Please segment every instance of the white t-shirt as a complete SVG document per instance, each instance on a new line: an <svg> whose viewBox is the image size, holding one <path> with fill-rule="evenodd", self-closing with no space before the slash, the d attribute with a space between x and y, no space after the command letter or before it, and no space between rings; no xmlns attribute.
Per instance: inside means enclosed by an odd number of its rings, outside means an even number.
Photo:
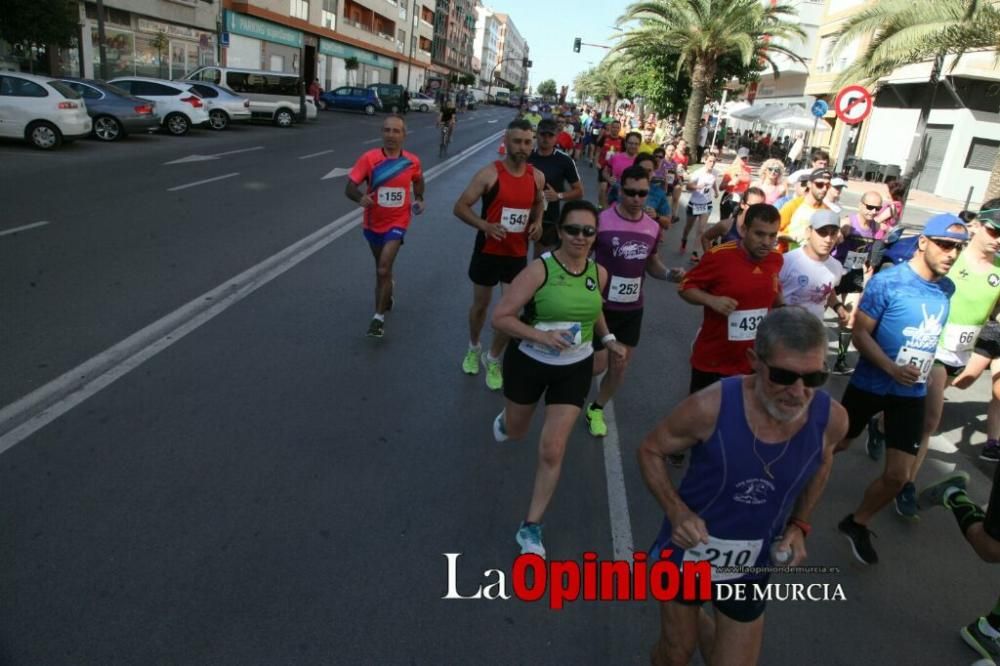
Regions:
<svg viewBox="0 0 1000 666"><path fill-rule="evenodd" d="M810 311L822 321L829 296L840 282L844 272L843 266L832 256L823 261L814 260L805 253L806 248L802 247L784 254L784 262L779 277L782 286L785 305L798 305Z"/></svg>
<svg viewBox="0 0 1000 666"><path fill-rule="evenodd" d="M704 204L711 203L713 199L713 187L719 177L717 170L708 170L703 167L690 176L689 181L695 183L697 188L690 193L690 204Z"/></svg>

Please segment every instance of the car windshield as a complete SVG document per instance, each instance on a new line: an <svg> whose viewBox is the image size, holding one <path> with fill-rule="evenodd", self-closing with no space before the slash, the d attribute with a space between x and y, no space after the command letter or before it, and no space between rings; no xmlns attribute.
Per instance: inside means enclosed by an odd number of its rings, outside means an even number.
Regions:
<svg viewBox="0 0 1000 666"><path fill-rule="evenodd" d="M46 83L57 91L64 97L68 99L80 99L81 95L66 84L60 81L54 80L50 80Z"/></svg>

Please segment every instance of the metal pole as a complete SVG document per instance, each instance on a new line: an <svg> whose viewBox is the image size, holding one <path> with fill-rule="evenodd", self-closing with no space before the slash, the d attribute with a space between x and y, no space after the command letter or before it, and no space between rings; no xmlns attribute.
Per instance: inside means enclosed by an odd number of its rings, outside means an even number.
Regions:
<svg viewBox="0 0 1000 666"><path fill-rule="evenodd" d="M841 173L844 172L844 164L850 135L854 128L853 126L844 123L841 133L834 164L837 173Z"/></svg>
<svg viewBox="0 0 1000 666"><path fill-rule="evenodd" d="M96 0L98 29L99 53L99 59L100 79L105 80L109 79L108 72L107 63L106 44L103 0Z"/></svg>
<svg viewBox="0 0 1000 666"><path fill-rule="evenodd" d="M973 194L974 186L970 186L963 208L963 210L968 210Z"/></svg>
<svg viewBox="0 0 1000 666"><path fill-rule="evenodd" d="M721 123L723 113L727 98L728 89L724 88L722 100L719 112L713 133L712 140L710 146L713 147L716 145L716 139L718 134L719 126Z"/></svg>
<svg viewBox="0 0 1000 666"><path fill-rule="evenodd" d="M416 0L414 0L412 12L413 14L411 25L409 59L407 69L407 76L406 91L409 95L413 61L414 51L416 40L416 35L413 31L416 29L418 20L416 11L417 5Z"/></svg>

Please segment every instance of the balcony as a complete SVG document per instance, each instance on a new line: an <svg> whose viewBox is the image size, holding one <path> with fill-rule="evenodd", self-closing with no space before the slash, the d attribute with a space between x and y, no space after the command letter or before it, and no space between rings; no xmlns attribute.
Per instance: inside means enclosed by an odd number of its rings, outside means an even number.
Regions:
<svg viewBox="0 0 1000 666"><path fill-rule="evenodd" d="M371 34L394 45L397 41L395 37L396 31L396 26L395 22L380 14L351 0L345 0L343 7L344 25L349 25L355 28Z"/></svg>

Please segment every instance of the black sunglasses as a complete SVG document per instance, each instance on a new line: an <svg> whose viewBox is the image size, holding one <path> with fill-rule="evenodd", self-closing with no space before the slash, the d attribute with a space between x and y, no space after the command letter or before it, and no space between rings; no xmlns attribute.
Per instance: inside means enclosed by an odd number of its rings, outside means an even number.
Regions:
<svg viewBox="0 0 1000 666"><path fill-rule="evenodd" d="M634 197L645 197L649 195L649 190L647 189L640 190L631 188L622 188L622 191L625 196Z"/></svg>
<svg viewBox="0 0 1000 666"><path fill-rule="evenodd" d="M986 233L994 239L1000 237L1000 229L994 227L990 224L981 224L982 228L986 231Z"/></svg>
<svg viewBox="0 0 1000 666"><path fill-rule="evenodd" d="M826 189L830 187L830 181L812 181L812 185L820 189Z"/></svg>
<svg viewBox="0 0 1000 666"><path fill-rule="evenodd" d="M819 228L814 228L813 231L819 235L823 237L834 236L840 231L838 227L829 225Z"/></svg>
<svg viewBox="0 0 1000 666"><path fill-rule="evenodd" d="M782 368L769 365L761 359L769 371L768 379L773 383L784 386L790 386L800 379L802 380L805 387L810 388L816 388L825 384L828 379L830 374L828 370L824 370L801 374Z"/></svg>
<svg viewBox="0 0 1000 666"><path fill-rule="evenodd" d="M867 210L872 211L876 211L880 209L880 205L876 205L864 204L863 205Z"/></svg>
<svg viewBox="0 0 1000 666"><path fill-rule="evenodd" d="M585 226L570 224L565 224L560 226L560 230L574 237L582 235L586 238L589 238L595 236L597 232L596 228L592 226Z"/></svg>
<svg viewBox="0 0 1000 666"><path fill-rule="evenodd" d="M948 252L955 250L961 251L965 247L965 243L960 241L954 241L934 238L929 239L942 250Z"/></svg>

